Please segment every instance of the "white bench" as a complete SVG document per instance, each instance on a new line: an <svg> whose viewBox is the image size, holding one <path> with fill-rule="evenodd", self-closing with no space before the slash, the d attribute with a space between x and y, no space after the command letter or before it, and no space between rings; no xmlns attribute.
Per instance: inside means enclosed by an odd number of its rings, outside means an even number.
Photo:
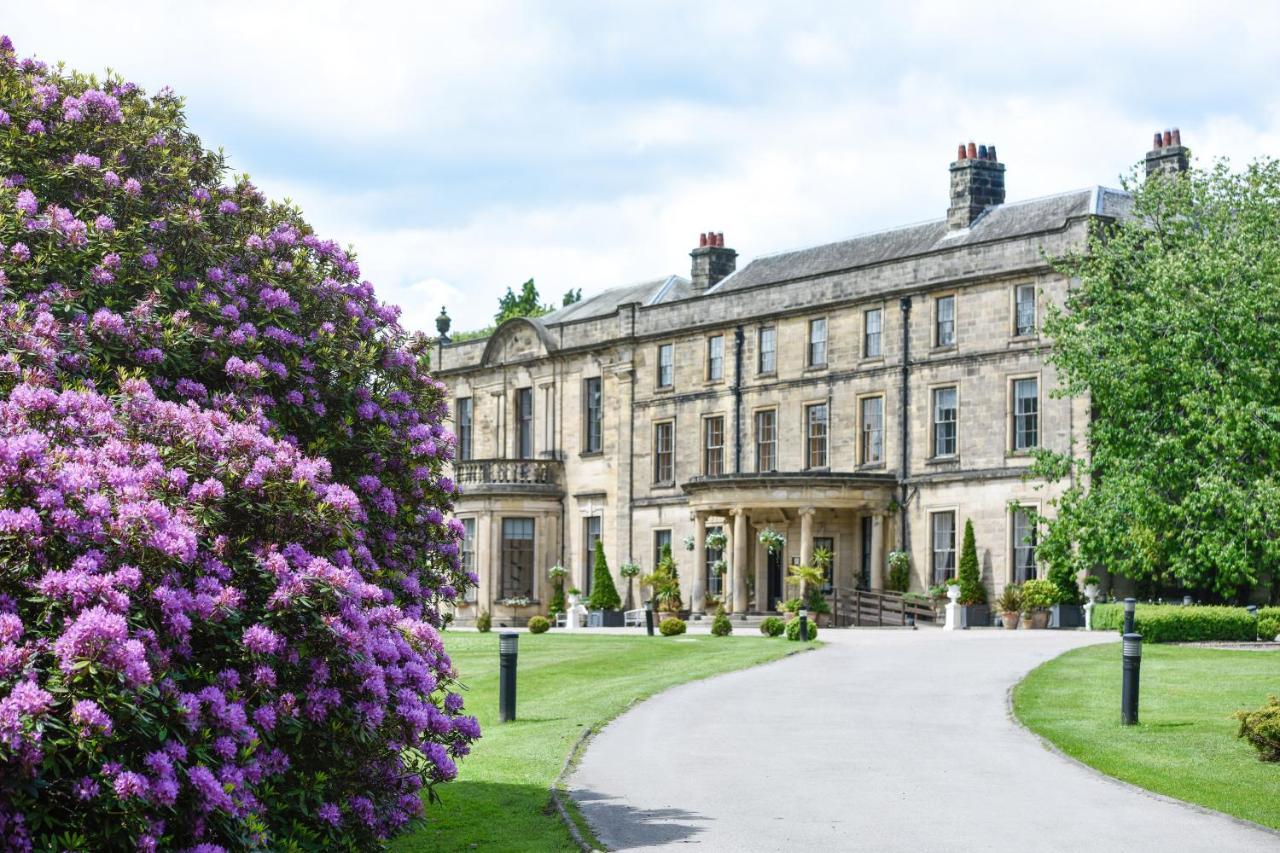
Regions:
<svg viewBox="0 0 1280 853"><path fill-rule="evenodd" d="M641 608L639 609L629 610L624 612L624 627L640 627L645 625L645 609Z"/></svg>

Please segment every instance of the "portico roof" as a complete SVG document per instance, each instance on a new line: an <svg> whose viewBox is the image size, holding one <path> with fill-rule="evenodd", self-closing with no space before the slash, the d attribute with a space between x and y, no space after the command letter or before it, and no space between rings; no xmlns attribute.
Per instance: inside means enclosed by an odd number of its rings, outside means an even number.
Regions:
<svg viewBox="0 0 1280 853"><path fill-rule="evenodd" d="M855 472L803 471L735 474L695 477L684 483L682 489L689 497L689 505L692 510L722 510L732 508L800 508L812 506L816 508L887 509L898 481L893 474L874 472Z"/></svg>

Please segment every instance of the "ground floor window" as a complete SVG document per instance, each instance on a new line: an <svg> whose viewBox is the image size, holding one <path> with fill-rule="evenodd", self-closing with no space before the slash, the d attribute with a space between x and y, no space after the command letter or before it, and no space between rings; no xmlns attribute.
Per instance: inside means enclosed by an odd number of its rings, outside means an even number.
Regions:
<svg viewBox="0 0 1280 853"><path fill-rule="evenodd" d="M653 561L652 565L654 569L658 566L665 548L670 548L672 539L672 531L668 529L654 531L654 542Z"/></svg>
<svg viewBox="0 0 1280 853"><path fill-rule="evenodd" d="M932 583L936 585L955 575L955 513L950 511L933 513L931 526L932 570Z"/></svg>
<svg viewBox="0 0 1280 853"><path fill-rule="evenodd" d="M460 545L460 563L463 573L475 573L476 520L472 518L465 518L461 520L463 528L463 536ZM468 586L465 596L465 601L472 602L477 601L477 586Z"/></svg>
<svg viewBox="0 0 1280 853"><path fill-rule="evenodd" d="M502 565L498 598L526 597L532 599L534 588L534 518L504 518L502 522Z"/></svg>
<svg viewBox="0 0 1280 853"><path fill-rule="evenodd" d="M716 573L712 568L716 562L724 559L723 549L705 548L705 568L707 580L707 594L721 596L723 589L723 576ZM707 527L707 534L723 534L723 527Z"/></svg>
<svg viewBox="0 0 1280 853"><path fill-rule="evenodd" d="M873 518L869 516L863 516L860 521L861 557L859 588L866 590L870 589L870 585L873 568L872 546L873 542Z"/></svg>
<svg viewBox="0 0 1280 853"><path fill-rule="evenodd" d="M815 554L820 549L825 549L831 556L824 570L824 579L822 589L824 595L832 594L833 588L835 561L835 539L830 537L815 537L813 541Z"/></svg>
<svg viewBox="0 0 1280 853"><path fill-rule="evenodd" d="M1017 508L1013 513L1013 524L1014 581L1020 583L1037 578L1036 554L1037 532L1027 508Z"/></svg>
<svg viewBox="0 0 1280 853"><path fill-rule="evenodd" d="M594 570L594 558L596 542L600 540L602 520L601 516L591 516L584 519L584 583L583 587L584 595L590 595L592 587Z"/></svg>

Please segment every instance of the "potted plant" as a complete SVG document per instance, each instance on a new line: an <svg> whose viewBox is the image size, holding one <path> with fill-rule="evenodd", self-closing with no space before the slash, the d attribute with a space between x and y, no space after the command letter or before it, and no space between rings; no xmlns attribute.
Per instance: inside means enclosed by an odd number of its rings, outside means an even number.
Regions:
<svg viewBox="0 0 1280 853"><path fill-rule="evenodd" d="M961 614L961 627L984 627L990 625L991 621L990 607L987 603L986 589L982 582L972 521L967 519L964 534L959 567L957 578L961 588L958 601L963 607Z"/></svg>
<svg viewBox="0 0 1280 853"><path fill-rule="evenodd" d="M695 539L692 535L684 536L683 543L685 550L692 551L695 547Z"/></svg>
<svg viewBox="0 0 1280 853"><path fill-rule="evenodd" d="M1045 579L1036 579L1025 582L1022 587L1023 628L1041 629L1049 627L1050 609L1057 603L1058 588L1052 581Z"/></svg>
<svg viewBox="0 0 1280 853"><path fill-rule="evenodd" d="M789 572L788 579L799 584L800 594L799 599L816 619L820 616L827 616L831 611L820 591L825 580L825 573L822 564L830 562L830 552L823 549L818 549L826 553L822 556L815 552L813 566L792 566Z"/></svg>
<svg viewBox="0 0 1280 853"><path fill-rule="evenodd" d="M887 558L888 572L887 586L889 590L904 593L909 590L910 582L910 556L907 551L895 550L889 553Z"/></svg>
<svg viewBox="0 0 1280 853"><path fill-rule="evenodd" d="M627 593L626 602L624 606L624 611L633 609L633 580L640 575L641 569L639 565L632 563L625 563L620 566L619 573L627 582Z"/></svg>
<svg viewBox="0 0 1280 853"><path fill-rule="evenodd" d="M795 617L798 612L801 609L802 601L799 597L792 598L778 601L776 606L778 611L785 621Z"/></svg>
<svg viewBox="0 0 1280 853"><path fill-rule="evenodd" d="M766 528L759 533L758 540L772 554L779 554L785 546L786 541L784 536L771 528Z"/></svg>
<svg viewBox="0 0 1280 853"><path fill-rule="evenodd" d="M1085 576L1083 583L1086 597L1090 602L1094 602L1098 598L1100 590L1100 580L1097 576L1089 574Z"/></svg>
<svg viewBox="0 0 1280 853"><path fill-rule="evenodd" d="M622 603L617 591L607 564L602 539L596 539L595 546L592 591L588 599L588 608L591 612L590 624L602 627L623 627L624 620L621 608Z"/></svg>
<svg viewBox="0 0 1280 853"><path fill-rule="evenodd" d="M1003 627L1010 630L1017 629L1022 606L1022 600L1021 587L1015 583L1010 583L1005 586L996 601L996 609L1001 615Z"/></svg>
<svg viewBox="0 0 1280 853"><path fill-rule="evenodd" d="M669 546L664 546L658 565L653 573L642 578L641 583L651 589L651 600L660 620L668 618L679 618L682 605L682 598L675 561L672 557Z"/></svg>
<svg viewBox="0 0 1280 853"><path fill-rule="evenodd" d="M706 549L719 552L723 552L727 545L727 535L721 531L713 530L707 534L704 544Z"/></svg>
<svg viewBox="0 0 1280 853"><path fill-rule="evenodd" d="M552 582L553 589L548 610L552 616L566 612L566 605L564 581L568 574L568 570L564 567L557 564L548 569L548 575Z"/></svg>

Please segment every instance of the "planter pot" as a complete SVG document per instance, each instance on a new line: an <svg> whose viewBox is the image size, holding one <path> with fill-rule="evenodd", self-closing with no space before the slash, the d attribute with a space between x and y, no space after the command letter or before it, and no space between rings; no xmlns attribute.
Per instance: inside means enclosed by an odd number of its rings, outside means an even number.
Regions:
<svg viewBox="0 0 1280 853"><path fill-rule="evenodd" d="M1050 619L1050 611L1046 609L1038 609L1029 613L1029 619L1023 619L1024 624L1023 627L1027 629L1047 629Z"/></svg>
<svg viewBox="0 0 1280 853"><path fill-rule="evenodd" d="M1051 606L1048 627L1052 628L1065 629L1083 628L1085 624L1083 605L1059 604Z"/></svg>
<svg viewBox="0 0 1280 853"><path fill-rule="evenodd" d="M1020 614L1017 612L1006 612L1001 614L1004 629L1015 630L1018 628L1020 618Z"/></svg>
<svg viewBox="0 0 1280 853"><path fill-rule="evenodd" d="M961 627L965 628L978 627L988 627L991 623L991 609L989 604L962 605L961 612Z"/></svg>
<svg viewBox="0 0 1280 853"><path fill-rule="evenodd" d="M826 613L818 613L814 617L819 628L825 628L830 626L831 620L831 615Z"/></svg>
<svg viewBox="0 0 1280 853"><path fill-rule="evenodd" d="M624 615L622 611L614 610L594 610L588 612L588 627L624 627Z"/></svg>
<svg viewBox="0 0 1280 853"><path fill-rule="evenodd" d="M669 618L681 618L679 611L660 611L657 615L659 624Z"/></svg>

